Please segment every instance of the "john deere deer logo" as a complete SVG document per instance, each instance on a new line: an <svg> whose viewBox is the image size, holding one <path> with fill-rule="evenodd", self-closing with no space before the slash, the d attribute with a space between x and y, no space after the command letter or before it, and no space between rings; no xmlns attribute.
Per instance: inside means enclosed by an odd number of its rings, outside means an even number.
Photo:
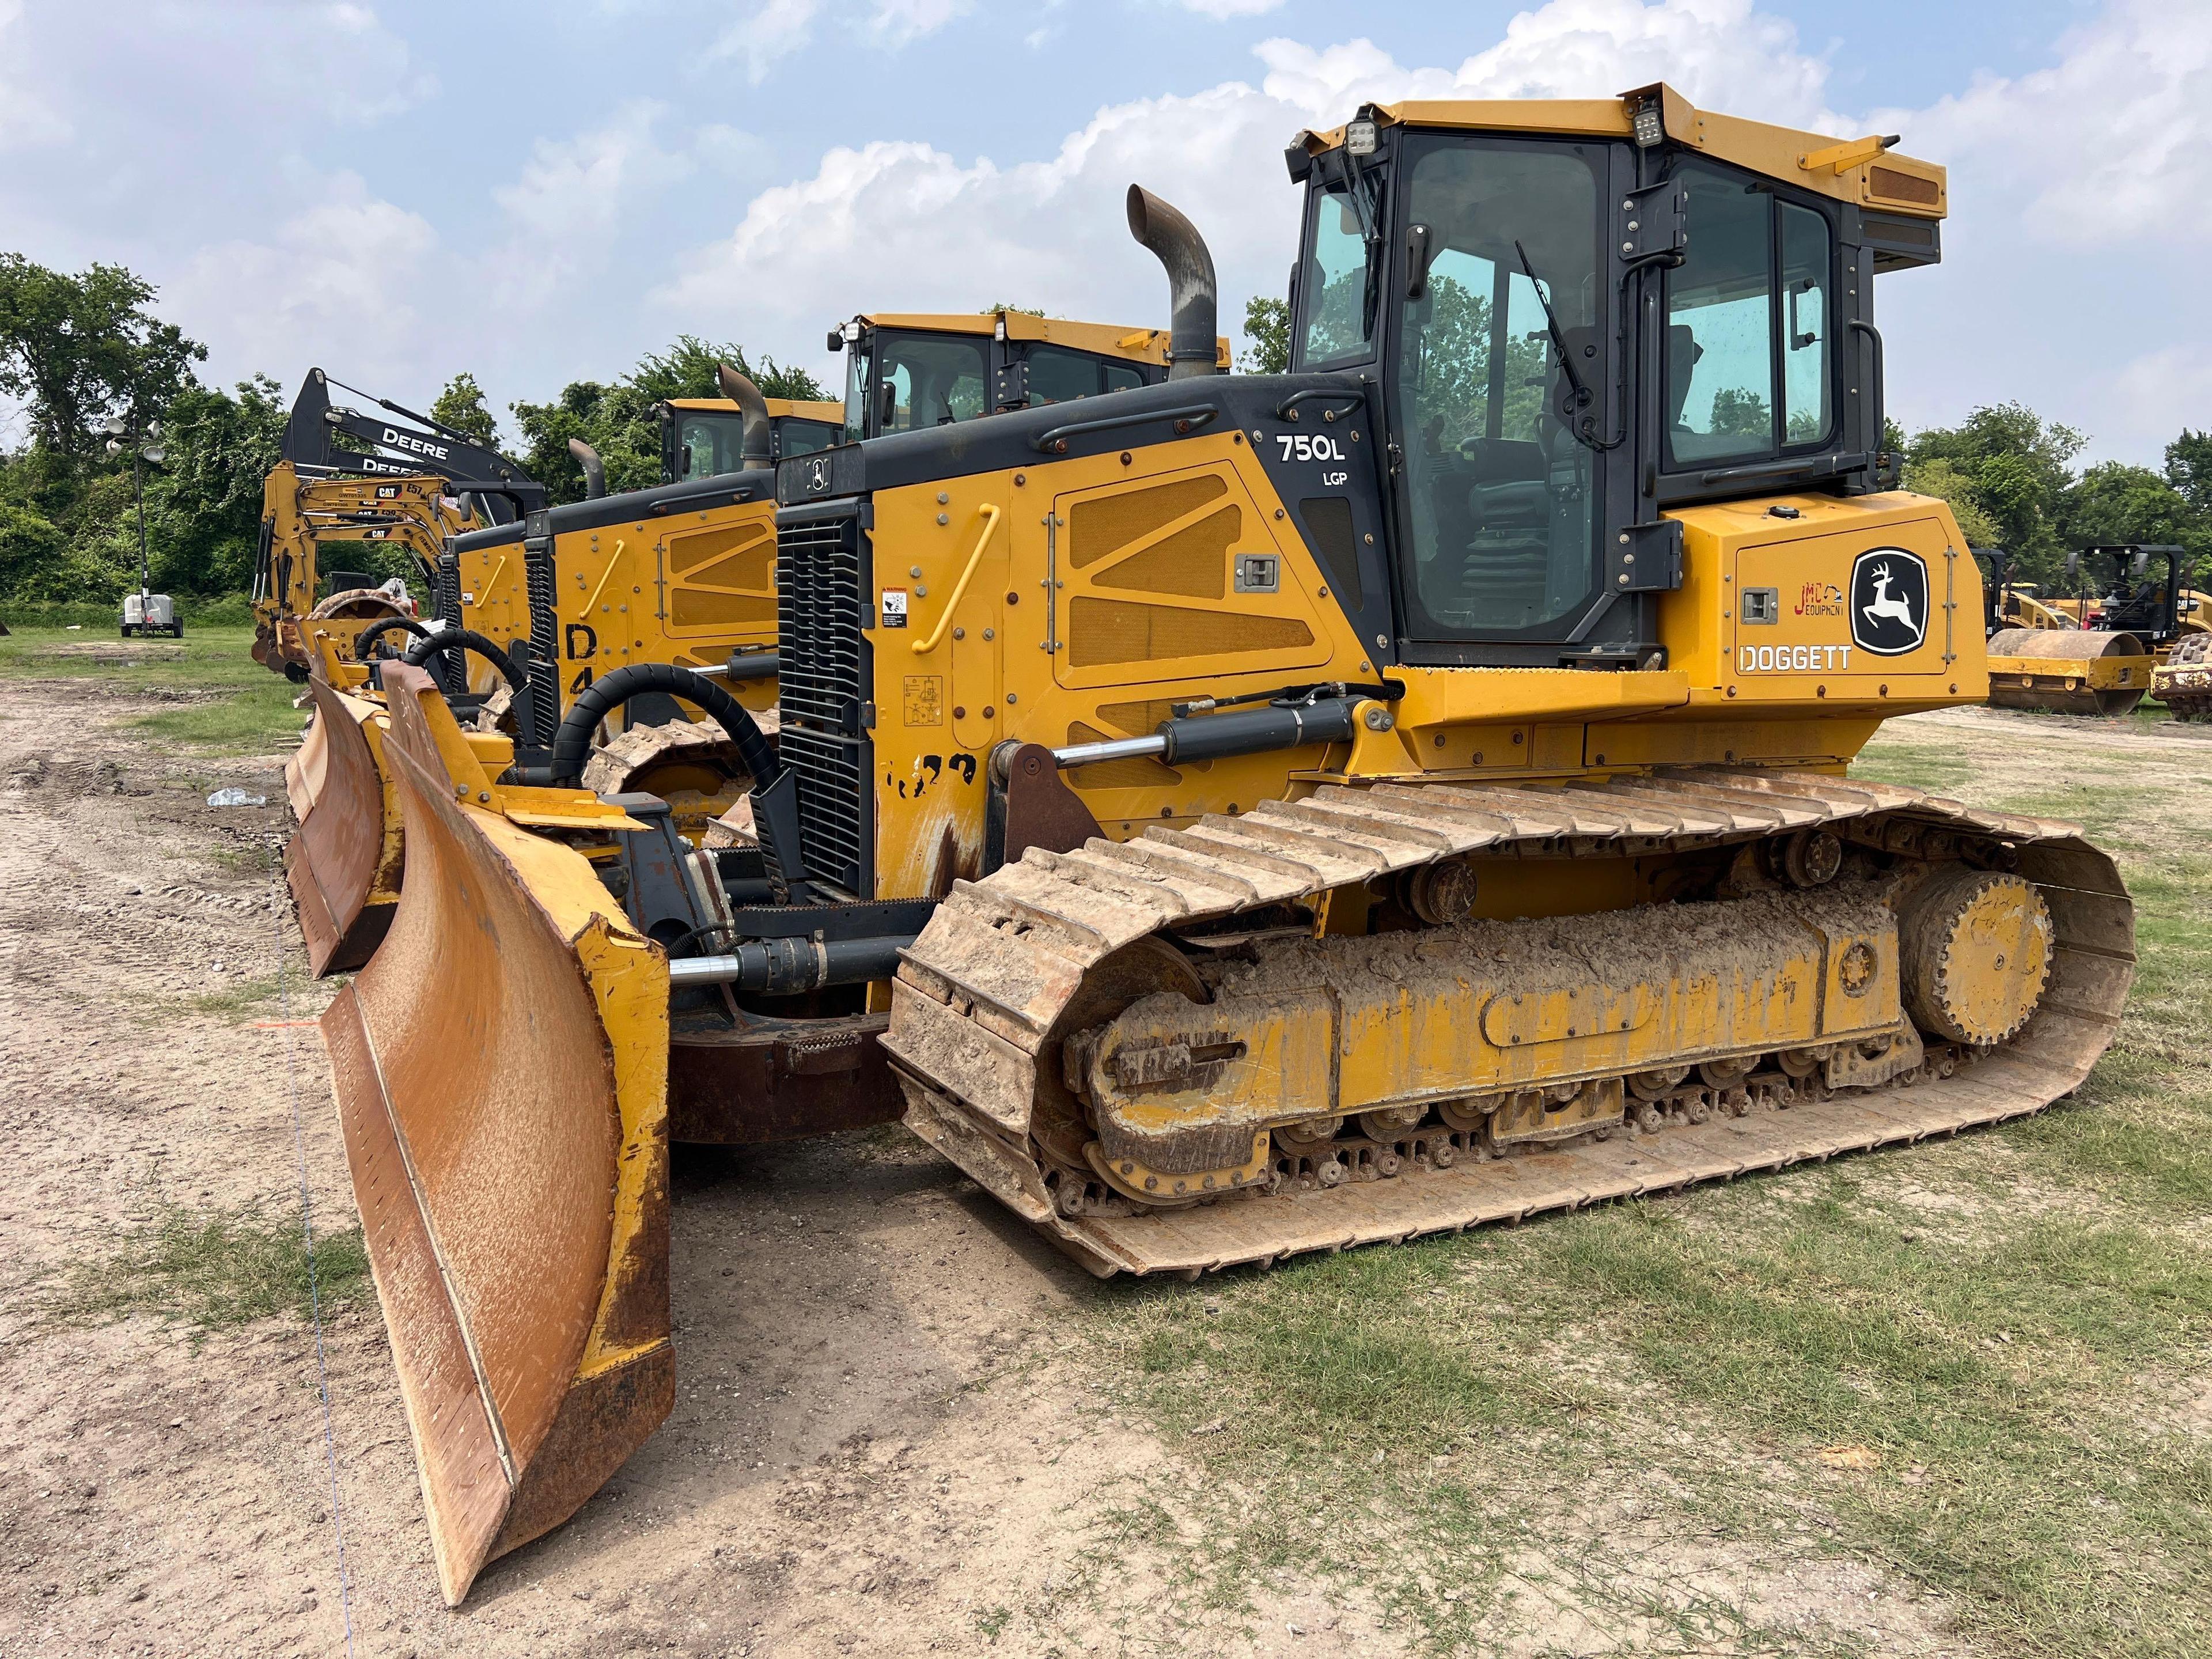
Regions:
<svg viewBox="0 0 2212 1659"><path fill-rule="evenodd" d="M1893 656L1917 650L1924 638L1929 620L1929 580L1926 563L1916 555L1897 547L1871 549L1859 554L1854 562L1850 590L1850 620L1853 641L1869 653Z"/></svg>

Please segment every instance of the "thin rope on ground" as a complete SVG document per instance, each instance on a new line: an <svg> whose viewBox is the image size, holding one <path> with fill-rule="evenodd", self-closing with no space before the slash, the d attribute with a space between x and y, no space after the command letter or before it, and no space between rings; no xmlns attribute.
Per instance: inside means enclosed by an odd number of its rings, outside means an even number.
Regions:
<svg viewBox="0 0 2212 1659"><path fill-rule="evenodd" d="M338 1582L347 1655L352 1659L354 1643L330 1389L319 1305L319 1281L311 1215L310 1185L295 1060L283 912L281 899L275 910L280 1012L284 1026L285 1066L298 1167L304 1245L306 1249L320 1404L331 1487L331 1513L337 1545Z"/></svg>

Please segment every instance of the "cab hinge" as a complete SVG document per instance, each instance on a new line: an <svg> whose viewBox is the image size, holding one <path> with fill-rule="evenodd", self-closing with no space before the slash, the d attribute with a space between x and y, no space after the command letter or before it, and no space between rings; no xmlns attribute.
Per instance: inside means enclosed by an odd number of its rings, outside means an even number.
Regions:
<svg viewBox="0 0 2212 1659"><path fill-rule="evenodd" d="M1680 521L1672 519L1632 526L1616 533L1606 586L1608 592L1622 593L1676 591L1682 586L1684 533Z"/></svg>

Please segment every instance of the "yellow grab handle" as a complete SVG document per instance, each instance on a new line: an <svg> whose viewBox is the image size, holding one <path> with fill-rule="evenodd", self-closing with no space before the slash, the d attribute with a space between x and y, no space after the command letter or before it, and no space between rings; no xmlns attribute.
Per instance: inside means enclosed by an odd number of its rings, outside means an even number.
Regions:
<svg viewBox="0 0 2212 1659"><path fill-rule="evenodd" d="M986 520L981 535L975 544L934 629L927 639L915 642L911 649L917 655L927 654L939 645L975 571L983 551L1002 513L997 504L987 503L981 508Z"/></svg>

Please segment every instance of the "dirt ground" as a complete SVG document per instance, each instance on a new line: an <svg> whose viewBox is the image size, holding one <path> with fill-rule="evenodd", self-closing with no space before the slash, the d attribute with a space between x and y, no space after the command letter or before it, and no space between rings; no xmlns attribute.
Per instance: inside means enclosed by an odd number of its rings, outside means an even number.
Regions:
<svg viewBox="0 0 2212 1659"><path fill-rule="evenodd" d="M774 1152L678 1151L672 1277L680 1391L670 1421L567 1528L489 1568L459 1613L439 1600L403 1413L374 1297L355 1300L325 1322L331 1439L326 1448L314 1330L287 1318L206 1334L144 1316L87 1328L41 1312L58 1283L162 1205L298 1206L301 1152L318 1233L355 1225L316 1013L330 993L308 980L275 853L287 833L279 759L179 761L120 725L149 705L93 681L15 681L0 692L0 1654L894 1654L977 1651L1044 1619L1071 1652L1119 1650L1112 1621L1144 1591L1126 1583L1095 1613L1054 1601L1077 1578L1098 1492L1161 1455L1149 1437L1102 1416L1056 1356L1053 1322L1093 1281L1009 1219L959 1174L896 1127ZM1267 1608L1274 1632L1306 1620L1302 1652L1378 1651L1357 1610L1286 1597ZM267 798L261 807L210 808L205 797L228 784Z"/></svg>
<svg viewBox="0 0 2212 1659"><path fill-rule="evenodd" d="M315 1014L330 993L307 980L275 853L287 832L279 760L179 760L121 724L150 705L94 680L0 684L0 1654L452 1654L1395 1653L1407 1640L1363 1596L1276 1575L1253 1584L1244 1614L1195 1632L1162 1619L1182 1544L1115 1523L1133 1480L1156 1494L1189 1477L1177 1448L1121 1412L1094 1351L1066 1331L1101 1293L1091 1279L1017 1225L955 1170L894 1129L771 1151L677 1154L672 1295L681 1382L672 1419L568 1526L490 1567L459 1613L439 1601L402 1409L373 1297L347 1303L315 1328L286 1317L210 1333L143 1315L101 1324L60 1322L44 1311L57 1285L163 1205L298 1206L303 1176L319 1234L355 1224ZM1623 1508L1613 1547L1821 1629L1863 1626L1879 1596L1890 1651L1966 1652L1934 1602L1914 1602L1876 1570L1638 1535ZM1602 1651L1625 1644L1565 1607L1529 1651ZM230 783L267 798L262 807L210 808L206 795Z"/></svg>

